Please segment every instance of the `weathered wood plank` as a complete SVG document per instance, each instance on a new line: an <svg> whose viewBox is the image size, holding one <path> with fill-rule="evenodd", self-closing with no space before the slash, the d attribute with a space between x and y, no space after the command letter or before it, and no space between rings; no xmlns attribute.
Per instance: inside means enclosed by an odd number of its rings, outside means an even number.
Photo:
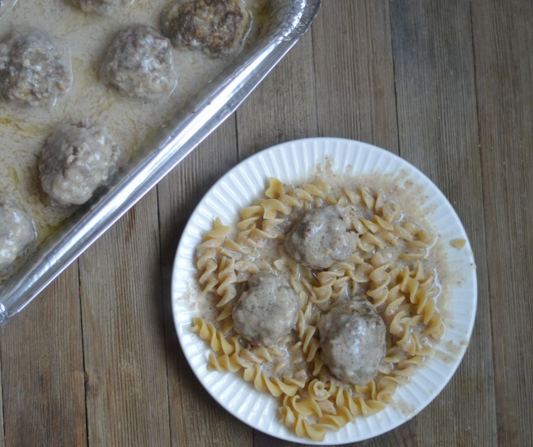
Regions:
<svg viewBox="0 0 533 447"><path fill-rule="evenodd" d="M317 122L312 43L310 32L297 44L286 57L263 82L237 111L237 121L239 160L243 160L254 153L273 145L286 141L313 136L317 135Z"/></svg>
<svg viewBox="0 0 533 447"><path fill-rule="evenodd" d="M530 0L494 1L474 1L472 2L480 142L483 170L485 217L487 233L488 273L492 316L499 445L504 446L533 445L533 411L531 405L533 400L532 373L533 355L531 348L531 322L533 318L533 302L530 297L533 286L533 208L533 74L533 4Z"/></svg>
<svg viewBox="0 0 533 447"><path fill-rule="evenodd" d="M343 1L324 2L322 11L313 27L314 56L316 76L318 125L320 136L332 136L350 138L364 141L380 146L397 153L397 138L396 111L394 93L393 66L388 2L384 0L373 1L369 0L360 1L342 0Z"/></svg>
<svg viewBox="0 0 533 447"><path fill-rule="evenodd" d="M177 168L158 185L161 228L163 280L163 295L165 310L166 344L168 363L168 385L170 401L171 440L173 446L252 446L252 430L238 421L218 405L208 394L193 374L180 348L173 323L170 302L170 281L175 252L183 229L190 215L199 201L213 183L237 163L237 151L235 125L235 118L233 115L203 143Z"/></svg>
<svg viewBox="0 0 533 447"><path fill-rule="evenodd" d="M0 428L0 447L5 447L5 426L4 428L5 423L3 415L3 397L1 379L0 381L0 423L1 421ZM2 377L2 373L1 362L0 360L0 378Z"/></svg>
<svg viewBox="0 0 533 447"><path fill-rule="evenodd" d="M87 379L86 399L89 442L91 446L111 445L116 446L149 445L154 446L168 446L170 442L164 327L161 297L160 268L160 248L156 190L150 193L91 247L79 260L85 366Z"/></svg>
<svg viewBox="0 0 533 447"><path fill-rule="evenodd" d="M54 282L21 314L17 316L1 331L0 344L2 363L2 378L3 408L6 446L86 446L85 393L78 274L78 267L76 262L70 267Z"/></svg>
<svg viewBox="0 0 533 447"><path fill-rule="evenodd" d="M469 3L461 0L428 2L423 0L390 0L399 130L400 154L428 175L439 187L455 207L471 239L476 256L479 285L479 298L477 322L471 344L459 369L451 382L429 407L414 419L415 427L410 445L496 445L496 414L490 320L485 243L485 235L481 169L478 141L473 52Z"/></svg>

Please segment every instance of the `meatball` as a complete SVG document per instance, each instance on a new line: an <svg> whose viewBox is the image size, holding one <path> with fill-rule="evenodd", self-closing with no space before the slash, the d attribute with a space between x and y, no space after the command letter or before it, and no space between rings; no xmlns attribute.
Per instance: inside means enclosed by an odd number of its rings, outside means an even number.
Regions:
<svg viewBox="0 0 533 447"><path fill-rule="evenodd" d="M161 94L170 94L176 85L176 77L172 64L172 47L170 41L152 27L141 25L134 25L119 32L109 49L103 63L102 76L106 82L115 87L124 97L151 98Z"/></svg>
<svg viewBox="0 0 533 447"><path fill-rule="evenodd" d="M172 42L177 47L200 48L211 54L230 53L239 50L250 28L251 16L240 0L193 0L185 3L177 2L162 14L162 31Z"/></svg>
<svg viewBox="0 0 533 447"><path fill-rule="evenodd" d="M25 248L36 239L37 234L33 220L21 207L13 198L0 196L0 270L4 269L14 262L17 257L21 255Z"/></svg>
<svg viewBox="0 0 533 447"><path fill-rule="evenodd" d="M322 209L312 210L304 214L295 224L289 232L285 240L285 248L298 262L312 268L319 269L328 268L338 261L347 261L355 251L356 245L355 234L348 232L345 224L340 217L339 213L335 207L331 206Z"/></svg>
<svg viewBox="0 0 533 447"><path fill-rule="evenodd" d="M34 32L27 34L18 33L8 41L0 45L0 97L9 100L28 104L32 106L49 106L54 105L58 98L66 94L72 83L70 64L63 50L54 41L50 36L41 32Z"/></svg>
<svg viewBox="0 0 533 447"><path fill-rule="evenodd" d="M90 199L96 189L106 181L116 166L120 152L106 131L87 122L82 122L78 124L68 124L57 129L48 139L42 151L39 164L40 177L43 190L50 196L53 202L62 205L81 205Z"/></svg>
<svg viewBox="0 0 533 447"><path fill-rule="evenodd" d="M298 296L290 286L286 279L266 272L261 272L256 274L248 281L249 289L240 296L233 310L234 329L240 334L255 345L264 346L271 346L277 343L290 332L296 323L300 306L300 301Z"/></svg>
<svg viewBox="0 0 533 447"><path fill-rule="evenodd" d="M318 326L322 348L322 359L334 375L343 381L358 385L364 385L371 381L378 373L379 367L385 356L386 350L386 329L385 324L372 305L365 301L354 300L337 303L327 314L321 317Z"/></svg>
<svg viewBox="0 0 533 447"><path fill-rule="evenodd" d="M73 4L77 6L85 12L100 15L107 15L111 14L118 9L130 5L133 1L131 0L72 0Z"/></svg>

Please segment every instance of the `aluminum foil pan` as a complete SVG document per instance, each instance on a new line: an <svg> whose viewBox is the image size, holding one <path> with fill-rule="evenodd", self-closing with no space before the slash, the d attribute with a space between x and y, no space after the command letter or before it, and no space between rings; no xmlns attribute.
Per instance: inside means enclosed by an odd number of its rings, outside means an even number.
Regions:
<svg viewBox="0 0 533 447"><path fill-rule="evenodd" d="M307 31L318 12L322 0L273 0L272 16L268 30L263 37L237 58L234 64L223 72L212 82L164 129L160 135L144 148L116 178L95 198L76 212L60 230L40 247L25 263L19 271L5 282L0 290L0 326L5 325L11 317L21 311L54 279L182 160L233 112Z"/></svg>

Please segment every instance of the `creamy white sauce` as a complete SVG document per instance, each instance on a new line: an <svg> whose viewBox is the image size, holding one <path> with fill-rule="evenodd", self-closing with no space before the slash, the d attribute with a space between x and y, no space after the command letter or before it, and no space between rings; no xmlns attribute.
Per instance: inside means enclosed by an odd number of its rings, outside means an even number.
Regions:
<svg viewBox="0 0 533 447"><path fill-rule="evenodd" d="M8 38L13 31L36 29L47 32L68 48L71 55L73 78L73 85L67 95L59 99L56 105L50 108L31 107L10 102L0 102L0 192L10 194L20 201L35 219L41 242L53 232L76 208L53 207L41 190L37 168L38 156L48 136L61 124L87 119L106 126L120 146L124 156L122 164L142 147L146 140L156 135L164 124L181 109L214 78L233 62L231 58L213 58L199 51L173 49L173 65L178 77L178 86L168 98L153 102L123 98L114 89L103 84L100 78L100 61L119 30L129 25L139 23L159 28L160 13L169 2L165 0L138 0L108 17L86 14L66 0L25 0L19 2L0 19L0 42ZM255 14L260 3L264 8L263 0L246 0L247 8ZM259 30L256 26L248 37L247 44L253 41Z"/></svg>

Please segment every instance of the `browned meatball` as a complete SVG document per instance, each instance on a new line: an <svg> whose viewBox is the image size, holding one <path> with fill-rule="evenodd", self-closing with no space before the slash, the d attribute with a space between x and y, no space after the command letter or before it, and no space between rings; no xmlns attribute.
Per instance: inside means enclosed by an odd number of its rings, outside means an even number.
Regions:
<svg viewBox="0 0 533 447"><path fill-rule="evenodd" d="M251 25L251 16L240 0L193 0L185 3L177 2L163 12L161 21L163 34L170 38L173 44L177 47L199 48L213 54L226 53L231 53L240 49Z"/></svg>
<svg viewBox="0 0 533 447"><path fill-rule="evenodd" d="M77 6L85 12L91 13L99 15L109 15L121 8L130 5L134 0L72 0L73 4Z"/></svg>
<svg viewBox="0 0 533 447"><path fill-rule="evenodd" d="M70 66L65 53L50 36L43 32L32 32L26 34L20 33L16 34L8 41L0 45L0 96L7 100L24 103L34 106L49 106L55 104L56 100L67 92L72 84Z"/></svg>
<svg viewBox="0 0 533 447"><path fill-rule="evenodd" d="M267 272L261 272L256 274L248 281L249 289L241 295L233 311L233 317L235 330L252 343L261 346L271 346L277 343L290 332L296 323L300 304L299 297L291 287L285 278L276 276Z"/></svg>
<svg viewBox="0 0 533 447"><path fill-rule="evenodd" d="M339 302L325 315L321 317L318 326L322 348L322 359L333 374L343 381L359 385L364 385L371 381L377 374L386 352L386 329L385 324L372 305L365 301L354 300Z"/></svg>
<svg viewBox="0 0 533 447"><path fill-rule="evenodd" d="M300 263L315 269L328 268L338 261L347 261L355 251L356 245L355 235L347 230L346 226L335 207L331 206L321 209L308 211L297 221L288 234L285 241L285 247L289 254Z"/></svg>
<svg viewBox="0 0 533 447"><path fill-rule="evenodd" d="M102 76L105 81L115 87L123 96L152 99L162 95L169 95L176 85L176 77L172 64L172 47L170 41L155 29L144 25L134 25L120 31L111 45L104 60L102 68Z"/></svg>

